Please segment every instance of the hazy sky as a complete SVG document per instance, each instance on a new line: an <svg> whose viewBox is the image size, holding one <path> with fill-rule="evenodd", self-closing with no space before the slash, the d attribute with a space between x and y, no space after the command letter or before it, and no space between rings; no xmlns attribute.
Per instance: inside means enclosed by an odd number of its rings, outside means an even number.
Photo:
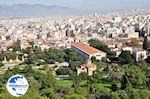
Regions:
<svg viewBox="0 0 150 99"><path fill-rule="evenodd" d="M68 7L73 8L85 9L90 10L88 9L93 10L99 10L99 9L103 10L107 10L111 9L113 10L118 9L122 9L139 8L147 8L149 7L150 9L150 0L0 0L0 5L4 5L5 4L9 5L18 4L35 4L52 5L59 5Z"/></svg>

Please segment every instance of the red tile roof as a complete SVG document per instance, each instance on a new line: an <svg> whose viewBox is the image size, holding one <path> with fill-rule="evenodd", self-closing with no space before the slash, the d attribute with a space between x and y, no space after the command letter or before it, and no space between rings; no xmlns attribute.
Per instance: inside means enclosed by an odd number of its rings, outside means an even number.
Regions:
<svg viewBox="0 0 150 99"><path fill-rule="evenodd" d="M90 55L90 54L103 53L105 53L101 51L86 44L80 43L81 42L78 42L74 43L71 45L86 53Z"/></svg>

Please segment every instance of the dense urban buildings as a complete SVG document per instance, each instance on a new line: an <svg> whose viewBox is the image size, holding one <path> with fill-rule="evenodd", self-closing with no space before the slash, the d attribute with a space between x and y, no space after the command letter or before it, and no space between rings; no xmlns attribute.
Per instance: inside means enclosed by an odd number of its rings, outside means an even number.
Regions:
<svg viewBox="0 0 150 99"><path fill-rule="evenodd" d="M40 18L18 19L14 19L10 20L8 19L4 20L0 20L0 51L4 51L8 50L9 46L12 46L12 44L18 41L20 41L21 49L24 49L32 46L36 46L41 47L42 50L47 49L52 47L56 48L60 48L62 47L67 48L71 48L71 45L76 42L79 42L87 44L89 39L97 39L104 42L113 51L117 53L117 57L121 51L122 50L127 48L125 47L131 47L130 49L135 52L134 53L135 57L137 57L136 53L141 53L143 47L142 48L143 42L141 36L148 36L149 39L149 32L150 32L149 28L149 24L150 16L146 14L146 15L142 14L142 15L138 14L140 15L123 16L119 15L114 16L108 15L84 16L80 17L62 18L61 17L59 21L55 21L49 17L45 18ZM132 43L132 39L136 39L139 43L137 46L133 46L125 44L126 43ZM139 58L135 58L137 62ZM136 49L140 49L141 50L136 50ZM146 57L145 55L144 60ZM128 42L123 42L126 41Z"/></svg>

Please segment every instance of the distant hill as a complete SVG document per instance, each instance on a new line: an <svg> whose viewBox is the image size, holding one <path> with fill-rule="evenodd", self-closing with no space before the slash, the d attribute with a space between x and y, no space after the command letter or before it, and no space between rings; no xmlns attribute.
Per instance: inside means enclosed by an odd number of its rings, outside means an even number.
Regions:
<svg viewBox="0 0 150 99"><path fill-rule="evenodd" d="M55 5L48 6L44 5L37 4L33 5L27 4L18 4L14 5L0 5L0 18L21 18L32 17L36 17L53 16L64 16L81 15L85 15L94 14L95 12L100 13L106 14L108 13L117 15L116 14L116 13L120 15L125 14L129 15L136 14L149 14L150 12L150 10L148 9L142 10L144 9L139 9L135 10L131 9L120 9L116 10L108 9L107 10L101 9L96 10L94 9L85 9L83 8L77 9L66 7Z"/></svg>
<svg viewBox="0 0 150 99"><path fill-rule="evenodd" d="M27 17L42 16L59 16L57 15L61 16L62 14L62 16L71 15L77 15L81 14L81 11L80 11L76 9L66 7L58 6L53 5L55 6L36 5L20 4L16 5L0 5L0 17L13 17L11 18L16 17Z"/></svg>

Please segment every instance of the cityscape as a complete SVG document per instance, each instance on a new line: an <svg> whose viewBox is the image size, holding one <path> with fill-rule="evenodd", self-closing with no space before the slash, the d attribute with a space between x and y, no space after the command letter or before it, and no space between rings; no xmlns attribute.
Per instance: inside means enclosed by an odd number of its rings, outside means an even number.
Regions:
<svg viewBox="0 0 150 99"><path fill-rule="evenodd" d="M29 88L25 94L19 97L19 99L150 99L150 8L147 8L150 2L145 0L131 0L102 1L101 5L99 0L91 1L87 0L87 5L85 0L69 0L71 1L63 0L49 1L45 0L37 2L36 0L31 0L32 2L25 1L21 2L16 0L12 3L10 0L2 1L0 3L0 27L0 99L18 99L8 92L6 85L9 78L14 75L23 75L27 80L29 84ZM116 4L120 4L123 3L125 5L116 7ZM56 6L51 6L45 3L51 3ZM133 5L137 2L137 6Z"/></svg>

